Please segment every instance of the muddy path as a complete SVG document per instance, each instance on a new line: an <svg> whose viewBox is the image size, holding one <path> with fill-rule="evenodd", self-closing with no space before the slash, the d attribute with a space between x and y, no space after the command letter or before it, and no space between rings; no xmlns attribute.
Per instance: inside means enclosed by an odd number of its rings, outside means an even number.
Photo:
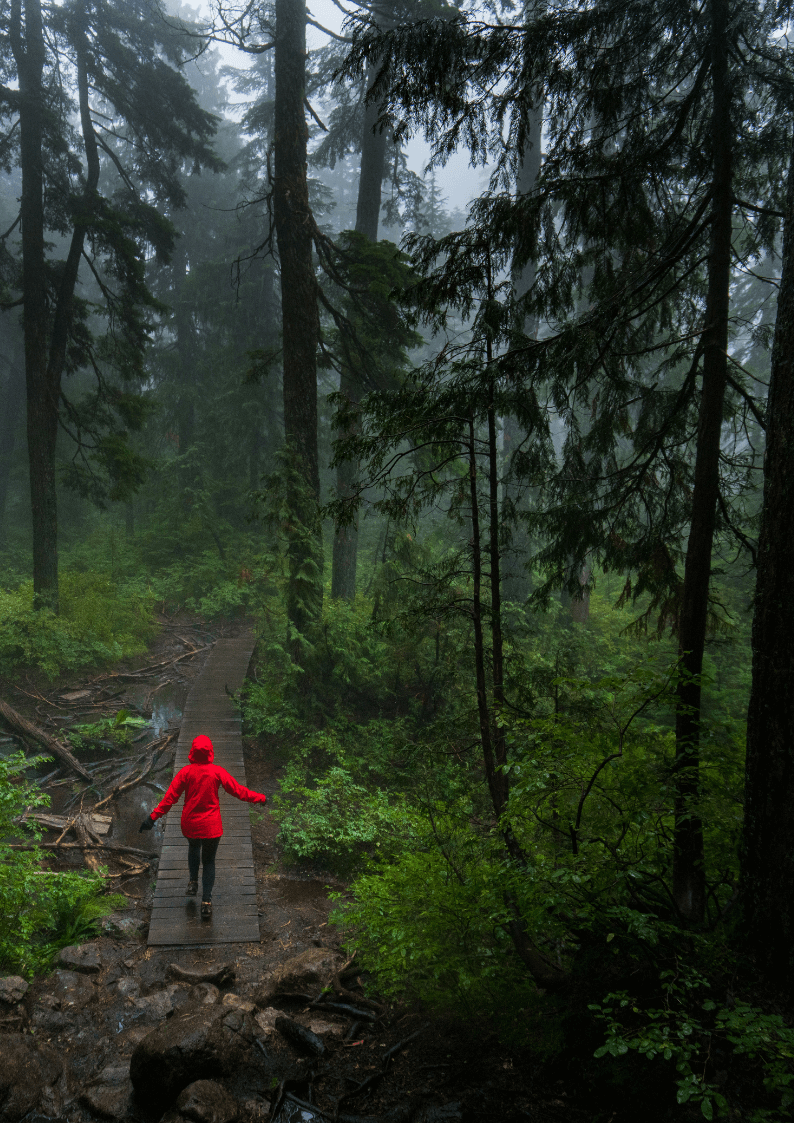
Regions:
<svg viewBox="0 0 794 1123"><path fill-rule="evenodd" d="M436 1123L495 1120L577 1121L593 1117L570 1106L562 1086L537 1081L538 1067L528 1053L506 1049L493 1027L476 1021L448 1018L417 1008L379 1003L370 980L351 965L343 981L343 995L332 991L335 974L348 960L339 929L329 922L331 890L345 892L345 886L320 870L308 872L286 865L277 844L278 826L267 812L251 823L260 933L259 942L198 948L146 946L157 846L151 834L138 834L138 826L172 778L168 746L145 780L105 807L112 820L106 839L150 854L143 868L135 870L135 857L103 854L110 889L123 894L127 905L103 922L103 934L63 953L54 973L33 982L20 1002L0 1001L0 1033L56 1056L64 1066L55 1105L17 1118L83 1123L104 1118L156 1123L164 1112L141 1104L130 1089L130 1060L143 1039L199 1007L228 1008L247 1017L255 1038L248 1061L219 1083L234 1106L223 1113L203 1105L167 1115L168 1123L227 1123L269 1119L276 1123L325 1123L327 1119ZM29 678L15 684L0 683L0 695L47 730L63 730L77 715L109 716L125 708L148 720L143 743L178 732L182 705L213 640L235 629L186 618L165 622L147 657L100 674L69 677L49 684ZM272 796L278 790L281 767L271 739L243 738L248 786ZM52 789L52 813L68 817L78 804L90 810L98 794L72 779ZM314 1034L323 1047L322 1056L313 1055L275 1024L283 1016ZM51 869L73 868L84 860L79 850L50 853ZM3 1060L0 1048L0 1118L15 1118L3 1104ZM219 983L190 981L190 974L213 976L227 968ZM144 680L123 677L162 663Z"/></svg>

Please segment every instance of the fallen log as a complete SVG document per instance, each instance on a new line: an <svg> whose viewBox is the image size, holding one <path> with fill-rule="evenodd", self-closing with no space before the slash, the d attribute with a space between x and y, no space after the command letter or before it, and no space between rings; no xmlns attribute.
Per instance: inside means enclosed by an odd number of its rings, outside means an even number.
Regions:
<svg viewBox="0 0 794 1123"><path fill-rule="evenodd" d="M81 765L67 748L54 738L31 723L6 703L0 700L0 714L7 723L13 728L44 746L48 751L60 759L85 780L91 782L91 777L88 771Z"/></svg>
<svg viewBox="0 0 794 1123"><path fill-rule="evenodd" d="M101 865L101 859L88 848L97 844L102 845L101 841L93 830L89 816L82 812L74 818L73 829L79 843L83 845L85 863L90 869L98 870Z"/></svg>
<svg viewBox="0 0 794 1123"><path fill-rule="evenodd" d="M20 822L34 821L45 828L62 831L70 826L74 822L72 818L35 811L28 811L20 818ZM109 832L112 821L112 816L94 814L95 809L88 812L91 823L92 834L104 835Z"/></svg>
<svg viewBox="0 0 794 1123"><path fill-rule="evenodd" d="M207 982L220 986L233 982L236 976L233 964L225 964L219 967L208 970L199 968L186 968L174 963L170 963L168 970L173 977L180 980L194 983Z"/></svg>
<svg viewBox="0 0 794 1123"><path fill-rule="evenodd" d="M103 843L91 843L71 842L49 843L44 842L34 843L13 843L5 844L11 849L23 851L42 850L105 850L111 853L128 854L138 857L149 864L157 859L158 855L135 848L114 844L108 841Z"/></svg>
<svg viewBox="0 0 794 1123"><path fill-rule="evenodd" d="M326 1053L325 1043L315 1034L294 1020L284 1016L280 1016L275 1019L275 1029L292 1044L305 1053L317 1057L323 1057Z"/></svg>

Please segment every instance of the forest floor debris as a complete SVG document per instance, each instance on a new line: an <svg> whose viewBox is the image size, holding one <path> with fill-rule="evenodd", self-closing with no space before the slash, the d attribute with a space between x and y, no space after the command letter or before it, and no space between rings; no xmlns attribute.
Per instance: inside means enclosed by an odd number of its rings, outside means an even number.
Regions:
<svg viewBox="0 0 794 1123"><path fill-rule="evenodd" d="M91 1123L95 1120L186 1123L203 1104L230 1121L373 1123L437 1123L536 1120L540 1123L584 1123L590 1116L571 1107L563 1092L534 1085L532 1059L506 1049L490 1026L388 1005L365 993L366 979L354 958L341 954L339 932L329 925L330 891L346 887L323 871L302 872L284 865L277 844L277 826L266 813L252 822L261 942L212 948L146 948L145 933L154 882L150 871L157 853L128 844L140 818L138 803L157 798L149 783L156 774L170 780L172 728L159 740L141 752L85 762L90 787L73 776L50 785L56 807L39 815L39 825L54 835L41 845L49 851L52 868L72 868L86 858L108 870L108 886L126 894L130 908L105 919L105 935L62 951L57 971L22 990L10 980L0 995L0 1033L17 1044L0 1050L0 1117L12 1120L54 1104L67 1123ZM177 1078L168 1103L142 1106L130 1079L130 1065L145 1038L204 1008L208 1025L231 1018L243 1038L245 1063L189 1073L187 1086ZM84 686L73 678L42 695L44 683L27 692L28 700L62 713L64 701L84 708L89 696L102 714L135 704L123 689L101 699L96 678ZM150 668L161 672L162 685L186 691L203 660L179 663L172 655L177 627L164 628ZM279 770L265 741L244 738L248 785L271 795L278 788ZM8 1064L24 1061L20 1048L54 1080L10 1099Z"/></svg>

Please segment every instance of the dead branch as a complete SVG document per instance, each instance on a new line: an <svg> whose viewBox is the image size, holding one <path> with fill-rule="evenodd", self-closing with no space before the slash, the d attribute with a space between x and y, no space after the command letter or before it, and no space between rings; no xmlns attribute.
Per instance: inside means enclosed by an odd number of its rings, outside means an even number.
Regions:
<svg viewBox="0 0 794 1123"><path fill-rule="evenodd" d="M208 645L201 648L196 648L173 659L161 661L135 672L122 672L109 674L108 678L112 680L135 680L146 677L192 656L209 650L214 645Z"/></svg>
<svg viewBox="0 0 794 1123"><path fill-rule="evenodd" d="M74 823L74 818L66 817L45 812L33 811L28 811L21 818L21 822L34 821L45 828L67 832ZM102 815L95 815L93 809L87 813L91 821L91 831L97 835L103 835L108 833L112 820L112 816Z"/></svg>
<svg viewBox="0 0 794 1123"><path fill-rule="evenodd" d="M89 816L82 812L75 817L73 828L78 841L83 846L85 863L90 869L98 870L102 864L100 858L91 850L98 845L102 848L103 844L94 831Z"/></svg>
<svg viewBox="0 0 794 1123"><path fill-rule="evenodd" d="M367 1008L381 1014L385 1013L386 1007L372 999L362 995L356 994L346 988L341 980L350 969L357 954L355 951L353 955L339 970L332 979L331 984L335 993L354 1005Z"/></svg>
<svg viewBox="0 0 794 1123"><path fill-rule="evenodd" d="M0 714L11 727L41 744L51 753L59 758L81 777L90 782L91 777L87 770L81 765L67 748L54 738L31 723L6 703L0 700Z"/></svg>
<svg viewBox="0 0 794 1123"><path fill-rule="evenodd" d="M148 865L159 856L136 848L119 845L109 842L74 842L48 843L44 842L34 843L12 843L6 844L10 849L22 851L45 850L77 850L86 851L103 850L117 854L130 854L139 858Z"/></svg>
<svg viewBox="0 0 794 1123"><path fill-rule="evenodd" d="M155 742L153 749L147 760L141 773L133 779L121 782L112 790L110 794L98 802L92 810L95 812L108 804L123 792L129 790L144 781L151 771L157 757L167 746L177 733L171 733L160 743Z"/></svg>

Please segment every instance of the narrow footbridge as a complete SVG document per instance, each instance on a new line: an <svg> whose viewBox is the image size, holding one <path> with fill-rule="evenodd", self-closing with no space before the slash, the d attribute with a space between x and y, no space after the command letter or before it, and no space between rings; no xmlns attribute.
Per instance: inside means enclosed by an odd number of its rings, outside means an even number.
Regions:
<svg viewBox="0 0 794 1123"><path fill-rule="evenodd" d="M181 800L166 814L164 835L148 937L149 946L177 945L188 946L260 941L248 803L239 802L221 789L219 793L224 832L217 854L212 919L203 921L200 916L200 897L186 897L185 890L188 881L187 844L180 831ZM253 631L247 631L234 638L217 640L191 690L186 703L174 763L174 773L187 764L192 741L200 732L211 737L215 751L215 762L225 768L237 781L246 786L240 714L231 696L243 685L255 643Z"/></svg>

